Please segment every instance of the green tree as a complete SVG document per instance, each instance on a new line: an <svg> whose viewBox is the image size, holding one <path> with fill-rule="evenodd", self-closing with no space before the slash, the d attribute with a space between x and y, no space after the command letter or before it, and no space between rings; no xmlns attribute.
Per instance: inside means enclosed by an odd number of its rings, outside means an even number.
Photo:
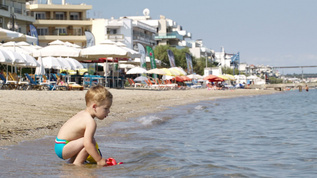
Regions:
<svg viewBox="0 0 317 178"><path fill-rule="evenodd" d="M191 55L189 48L185 47L187 48L178 49L174 47L172 47L168 45L159 45L161 46L156 46L154 50L154 54L156 58L162 61L162 67L170 68L170 65L168 56L167 51L169 49L173 52L176 66L181 67L186 70L187 68L187 64L185 52ZM195 73L202 75L203 75L204 71L204 69L206 66L206 59L202 57L203 58L196 58L192 56L193 69ZM217 62L213 62L207 61L207 67L213 67L218 65L218 63Z"/></svg>
<svg viewBox="0 0 317 178"><path fill-rule="evenodd" d="M223 67L222 70L223 75L224 74L228 74L233 75L233 69L229 67ZM235 68L234 71L234 75L238 75L239 74L239 70Z"/></svg>

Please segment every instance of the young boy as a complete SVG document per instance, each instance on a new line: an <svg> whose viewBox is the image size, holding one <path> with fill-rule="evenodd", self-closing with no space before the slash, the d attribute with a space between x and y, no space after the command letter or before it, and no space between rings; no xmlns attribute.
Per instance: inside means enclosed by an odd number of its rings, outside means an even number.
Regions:
<svg viewBox="0 0 317 178"><path fill-rule="evenodd" d="M93 159L97 162L97 164L102 166L106 165L106 161L98 152L95 146L96 144L94 137L97 125L94 119L95 117L102 121L110 112L110 108L112 104L112 95L105 87L101 86L95 86L90 88L87 92L85 96L86 104L86 109L81 111L67 121L61 128L56 138L55 143L55 151L58 156L62 159L69 159L69 163L70 162L76 165L80 165L84 163L88 156L91 155Z"/></svg>

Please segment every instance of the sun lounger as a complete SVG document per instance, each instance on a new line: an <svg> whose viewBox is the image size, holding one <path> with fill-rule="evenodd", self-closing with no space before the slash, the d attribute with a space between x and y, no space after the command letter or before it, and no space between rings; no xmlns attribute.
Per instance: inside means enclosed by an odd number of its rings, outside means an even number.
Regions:
<svg viewBox="0 0 317 178"><path fill-rule="evenodd" d="M33 78L27 73L25 73L25 75L29 81L29 84L28 82L26 90L31 89L36 89L43 90L41 89L47 90L49 89L49 85L45 84L42 85L33 80Z"/></svg>
<svg viewBox="0 0 317 178"><path fill-rule="evenodd" d="M84 86L82 86L73 82L70 82L68 85L68 89L71 90L84 90Z"/></svg>

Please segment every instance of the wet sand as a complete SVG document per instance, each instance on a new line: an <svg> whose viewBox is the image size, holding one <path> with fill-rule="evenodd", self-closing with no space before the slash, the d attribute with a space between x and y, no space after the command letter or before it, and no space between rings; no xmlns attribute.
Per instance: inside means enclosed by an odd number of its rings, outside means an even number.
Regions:
<svg viewBox="0 0 317 178"><path fill-rule="evenodd" d="M38 139L47 135L51 136L57 134L58 130L65 121L81 110L85 108L85 103L84 96L87 90L81 91L26 91L0 90L0 101L1 105L0 110L0 146L12 145L17 144L22 141ZM97 120L98 128L109 125L113 122L118 121L124 121L129 118L145 115L163 110L173 106L187 104L207 100L211 100L219 98L228 98L244 96L268 94L276 93L278 91L270 90L240 89L234 90L211 90L203 89L181 90L170 90L166 91L146 90L120 89L109 89L113 95L114 99L110 115L103 121Z"/></svg>

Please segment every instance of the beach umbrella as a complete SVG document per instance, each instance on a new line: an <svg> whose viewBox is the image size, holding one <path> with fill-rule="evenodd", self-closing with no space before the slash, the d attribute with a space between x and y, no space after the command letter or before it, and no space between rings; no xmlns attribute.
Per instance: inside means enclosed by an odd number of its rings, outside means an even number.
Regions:
<svg viewBox="0 0 317 178"><path fill-rule="evenodd" d="M64 58L64 60L66 60L74 69L72 70L79 70L84 68L82 64L75 59L71 58Z"/></svg>
<svg viewBox="0 0 317 178"><path fill-rule="evenodd" d="M71 65L73 64L71 64L66 60L64 59L66 58L59 57L55 58L58 60L61 65L61 69L68 70L75 70L75 68Z"/></svg>
<svg viewBox="0 0 317 178"><path fill-rule="evenodd" d="M176 71L179 73L180 73L181 77L182 76L184 75L184 76L188 74L180 67L171 67L173 68L169 68Z"/></svg>
<svg viewBox="0 0 317 178"><path fill-rule="evenodd" d="M22 66L33 67L39 67L40 65L35 58L27 54L21 54L21 55L27 62L28 63Z"/></svg>
<svg viewBox="0 0 317 178"><path fill-rule="evenodd" d="M163 70L166 74L163 75L174 76L179 76L180 74L180 73L174 70L165 68L160 69Z"/></svg>
<svg viewBox="0 0 317 178"><path fill-rule="evenodd" d="M192 79L186 76L179 76L185 81L191 81Z"/></svg>
<svg viewBox="0 0 317 178"><path fill-rule="evenodd" d="M119 47L113 42L109 40L104 40L98 45L93 46L82 49L80 53L80 56L84 58L103 58L107 57L122 58L129 58L132 56L131 53Z"/></svg>
<svg viewBox="0 0 317 178"><path fill-rule="evenodd" d="M136 81L144 81L148 80L148 78L144 76L141 76L137 77L133 80Z"/></svg>
<svg viewBox="0 0 317 178"><path fill-rule="evenodd" d="M186 76L192 79L203 79L203 76L196 74L191 74L189 75Z"/></svg>
<svg viewBox="0 0 317 178"><path fill-rule="evenodd" d="M46 57L50 57L48 56L55 57L79 57L80 51L80 50L73 47L66 46L64 43L59 40L52 41L54 42L49 43L49 46L44 47L38 50L33 52L33 57L40 57L38 56Z"/></svg>
<svg viewBox="0 0 317 178"><path fill-rule="evenodd" d="M7 64L12 64L13 62L13 61L6 51L2 49L0 49L0 63Z"/></svg>
<svg viewBox="0 0 317 178"><path fill-rule="evenodd" d="M144 74L147 70L141 67L135 67L133 68L126 72L128 73L125 74Z"/></svg>
<svg viewBox="0 0 317 178"><path fill-rule="evenodd" d="M45 75L45 69L42 61L42 57L39 57L38 59L38 63L41 65L37 67L36 66L35 75Z"/></svg>
<svg viewBox="0 0 317 178"><path fill-rule="evenodd" d="M225 80L229 80L229 78L227 76L223 75L219 75L217 76Z"/></svg>
<svg viewBox="0 0 317 178"><path fill-rule="evenodd" d="M166 72L164 70L156 68L152 69L151 69L146 72L148 74L155 74L162 75L166 75Z"/></svg>
<svg viewBox="0 0 317 178"><path fill-rule="evenodd" d="M214 82L223 81L225 80L215 75L210 74L210 75L207 76L203 78L203 80L207 80L211 82Z"/></svg>
<svg viewBox="0 0 317 178"><path fill-rule="evenodd" d="M20 53L21 54L31 54L31 51L27 50L28 49L24 49L20 47L19 47L17 43L13 41L9 41L11 42L7 42L2 45L2 48L8 50Z"/></svg>
<svg viewBox="0 0 317 178"><path fill-rule="evenodd" d="M52 57L45 57L41 59L43 60L42 61L44 68L49 69L61 69L63 68L63 64L59 62L60 61L56 59L58 58Z"/></svg>
<svg viewBox="0 0 317 178"><path fill-rule="evenodd" d="M124 43L118 42L114 44L116 44L116 45L129 52L130 54L131 52L131 58L140 58L141 56L142 55L138 52L134 50L127 47L126 46Z"/></svg>
<svg viewBox="0 0 317 178"><path fill-rule="evenodd" d="M236 80L234 76L229 74L225 74L226 78L227 76L229 80Z"/></svg>
<svg viewBox="0 0 317 178"><path fill-rule="evenodd" d="M27 61L18 53L10 50L6 50L6 53L11 57L13 65L14 64L27 64Z"/></svg>

